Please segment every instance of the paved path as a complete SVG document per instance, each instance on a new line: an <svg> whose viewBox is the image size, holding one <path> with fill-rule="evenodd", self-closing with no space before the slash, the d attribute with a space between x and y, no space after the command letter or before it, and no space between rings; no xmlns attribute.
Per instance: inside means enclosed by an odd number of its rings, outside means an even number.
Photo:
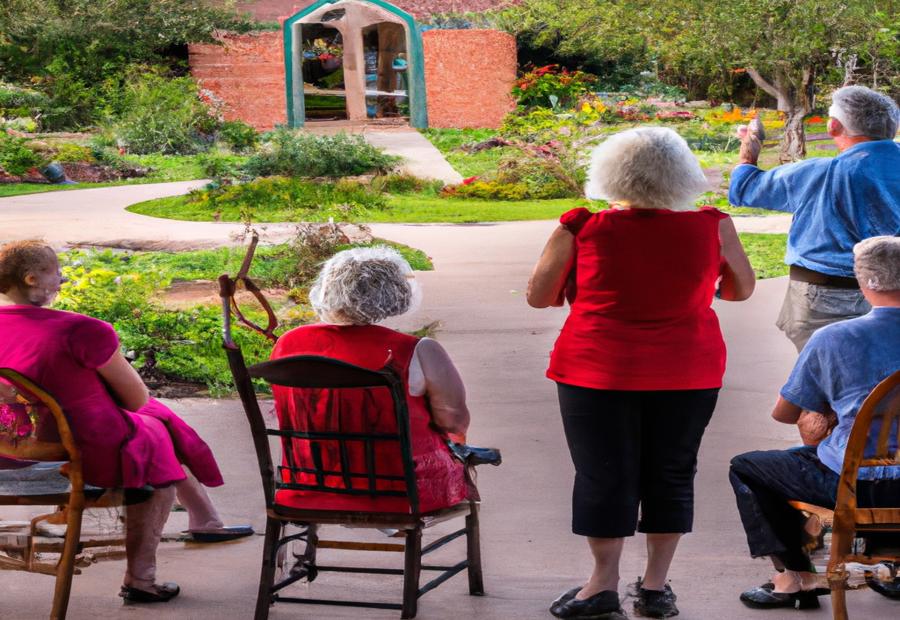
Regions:
<svg viewBox="0 0 900 620"><path fill-rule="evenodd" d="M233 223L191 222L148 217L131 213L124 209L132 204L157 198L182 194L203 185L203 180L173 183L137 185L43 193L0 198L0 243L18 239L43 238L56 247L78 244L87 244L167 249L202 248L236 243L235 236L242 231L242 225ZM790 224L790 215L738 216L734 219L738 230L744 232L786 232ZM290 234L293 225L287 224L262 225L264 240L279 240ZM544 230L548 224L539 222L492 225L491 230L514 230L522 226ZM460 228L425 225L421 226L400 226L395 229L447 231Z"/></svg>
<svg viewBox="0 0 900 620"><path fill-rule="evenodd" d="M553 222L522 222L497 225L375 225L374 233L425 249L434 259L436 271L418 274L426 296L420 312L396 326L416 327L435 319L442 322L438 337L456 361L466 381L473 418L471 442L501 447L504 453L503 467L481 469L483 541L487 597L467 597L464 577L457 577L421 599L419 619L545 620L550 600L586 577L590 562L583 540L569 533L571 466L564 441L552 383L543 378L548 353L566 313L562 309L534 310L525 305L522 290ZM685 538L670 574L684 620L777 620L799 617L795 611L763 612L745 609L736 599L740 590L767 580L767 562L748 558L726 473L732 455L754 448L784 448L797 441L792 428L772 422L767 413L796 356L791 345L773 326L786 280L762 281L751 301L716 304L729 348L729 365L718 409L707 432L700 455L695 532ZM209 547L165 543L159 553L159 577L181 583L183 595L167 605L123 608L115 595L125 565L108 561L89 568L75 579L69 618L79 620L102 618L243 620L252 617L262 539L258 538ZM238 404L233 401L184 400L172 403L209 442L221 461L227 485L212 492L227 521L263 525L262 499L248 429ZM47 616L52 586L50 577L3 572L2 619L29 620ZM356 596L392 600L399 596L398 579L324 576L310 587L298 586L300 596ZM281 605L272 609L272 619L397 619L398 613ZM900 605L864 591L849 594L851 617L870 619L896 618ZM628 541L622 563L622 587L640 573L643 554L639 537ZM803 612L803 618L822 620L832 617L827 598L821 610ZM175 513L170 530L182 527L185 515ZM329 553L327 562L346 561L336 552ZM349 532L335 528L331 534L344 537Z"/></svg>
<svg viewBox="0 0 900 620"><path fill-rule="evenodd" d="M480 485L483 495L483 544L488 595L480 599L465 596L465 578L457 578L421 599L419 618L447 620L469 617L491 620L550 618L545 609L555 595L582 580L590 564L583 541L569 533L569 497L572 472L557 412L553 385L543 377L548 352L566 313L561 309L535 311L524 304L523 291L528 273L554 223L545 221L466 225L373 225L373 233L424 249L434 259L436 271L418 274L425 290L425 302L417 314L396 325L416 328L435 319L442 322L438 337L449 350L466 380L474 420L470 438L475 443L502 447L505 465L481 470ZM791 618L798 612L756 612L745 609L735 598L739 590L767 579L767 563L748 559L726 474L729 457L747 449L785 447L795 441L792 428L771 422L766 413L795 356L791 345L772 327L785 283L782 279L761 282L752 300L738 304L716 304L729 347L729 368L718 408L706 436L700 457L695 533L685 538L670 575L685 620ZM185 594L165 606L122 608L115 595L124 565L111 561L88 568L74 580L70 619L123 618L242 620L251 617L262 541L258 538L205 548L165 542L159 553L159 575L180 582ZM0 240L42 235L57 244L130 239L219 244L240 228L234 225L173 222L124 213L125 204L185 191L192 183L111 188L0 199ZM171 403L205 436L220 459L228 485L212 492L228 522L251 522L262 530L262 499L247 427L238 403L233 401L185 400ZM30 620L47 616L52 586L51 578L3 571L3 620ZM369 596L387 601L398 593L396 578L364 580L325 574L306 593L316 596ZM397 618L395 612L277 606L271 618ZM895 616L900 606L868 592L850 593L851 611L856 618L886 618ZM623 585L639 574L643 555L638 537L628 542L622 564ZM740 229L784 230L783 218L735 218ZM826 599L822 610L803 613L805 618L831 618ZM174 513L168 530L184 527L184 514Z"/></svg>
<svg viewBox="0 0 900 620"><path fill-rule="evenodd" d="M391 154L403 157L407 161L401 166L405 171L419 177L440 180L447 184L458 184L464 179L456 170L452 168L438 149L424 136L415 129L410 129L405 131L366 131L363 135L367 141Z"/></svg>

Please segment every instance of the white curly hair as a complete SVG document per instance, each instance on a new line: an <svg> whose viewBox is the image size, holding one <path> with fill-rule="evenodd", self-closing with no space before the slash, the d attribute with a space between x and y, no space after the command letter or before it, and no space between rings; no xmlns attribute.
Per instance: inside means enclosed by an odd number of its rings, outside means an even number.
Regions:
<svg viewBox="0 0 900 620"><path fill-rule="evenodd" d="M703 173L699 163L684 140L673 130L661 127L639 127L615 134L596 147L593 152L585 191L588 198L627 202L631 207L679 210L689 210L700 195L709 189L709 183Z"/></svg>
<svg viewBox="0 0 900 620"><path fill-rule="evenodd" d="M900 236L876 236L864 240L858 243L853 247L854 257L854 270L857 278L862 286L873 291L882 292L900 291Z"/></svg>
<svg viewBox="0 0 900 620"><path fill-rule="evenodd" d="M396 251L385 246L348 249L338 253L325 262L310 290L309 297L314 310L322 322L343 325L364 325L373 324L390 317L402 315L416 308L421 298L421 292L408 262Z"/></svg>

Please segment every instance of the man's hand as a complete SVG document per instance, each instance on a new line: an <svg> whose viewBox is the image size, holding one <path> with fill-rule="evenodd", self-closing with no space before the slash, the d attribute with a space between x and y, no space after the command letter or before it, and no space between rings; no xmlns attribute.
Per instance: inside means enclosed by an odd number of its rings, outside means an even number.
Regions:
<svg viewBox="0 0 900 620"><path fill-rule="evenodd" d="M739 164L746 164L757 165L759 156L761 149L761 140L756 121L749 126L742 125L737 128L737 135L741 141L741 145L739 155Z"/></svg>
<svg viewBox="0 0 900 620"><path fill-rule="evenodd" d="M813 446L819 443L828 436L836 421L836 416L833 414L825 414L809 411L803 411L798 419L797 424L800 435L804 445Z"/></svg>

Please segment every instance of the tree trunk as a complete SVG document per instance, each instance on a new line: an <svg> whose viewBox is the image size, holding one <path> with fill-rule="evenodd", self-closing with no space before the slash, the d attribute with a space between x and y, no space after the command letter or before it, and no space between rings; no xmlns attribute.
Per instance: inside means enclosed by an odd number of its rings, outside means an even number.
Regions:
<svg viewBox="0 0 900 620"><path fill-rule="evenodd" d="M779 157L781 163L788 163L804 159L806 155L805 133L803 124L803 120L806 113L806 109L802 107L793 107L787 112Z"/></svg>

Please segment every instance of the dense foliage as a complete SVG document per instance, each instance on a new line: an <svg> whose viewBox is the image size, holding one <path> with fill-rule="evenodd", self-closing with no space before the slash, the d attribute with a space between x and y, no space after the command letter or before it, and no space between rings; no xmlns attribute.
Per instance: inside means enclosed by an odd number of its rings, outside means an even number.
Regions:
<svg viewBox="0 0 900 620"><path fill-rule="evenodd" d="M336 177L357 175L391 169L400 159L389 155L370 144L360 135L342 133L321 136L303 132L297 132L286 129L278 129L263 136L263 142L259 150L245 165L245 171L252 176Z"/></svg>
<svg viewBox="0 0 900 620"><path fill-rule="evenodd" d="M39 114L44 129L78 128L93 124L110 114L115 115L123 111L122 88L132 74L128 67L153 64L169 69L180 69L177 50L189 42L212 42L217 29L246 30L251 26L235 13L229 2L211 3L200 0L4 0L0 5L0 80L30 84L46 98L26 104Z"/></svg>

